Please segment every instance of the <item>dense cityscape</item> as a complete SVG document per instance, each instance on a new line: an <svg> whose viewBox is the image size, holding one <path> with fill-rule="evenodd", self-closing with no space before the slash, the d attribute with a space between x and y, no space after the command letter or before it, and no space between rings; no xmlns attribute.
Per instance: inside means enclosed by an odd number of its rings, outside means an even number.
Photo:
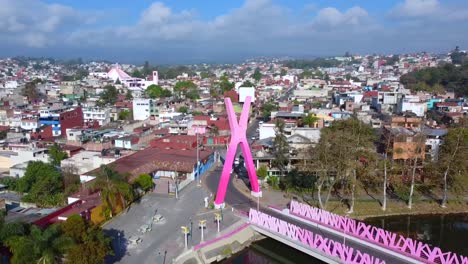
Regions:
<svg viewBox="0 0 468 264"><path fill-rule="evenodd" d="M383 53L360 53L350 50L334 56L260 56L233 63L158 64L149 59L136 63L67 57L13 56L0 58L0 241L0 263L311 263L317 261L328 263L468 263L466 242L468 214L468 53L462 46L447 47L443 52ZM318 246L309 241L306 234L318 234L330 241ZM417 255L409 244L427 248ZM358 234L365 224L368 234Z"/></svg>

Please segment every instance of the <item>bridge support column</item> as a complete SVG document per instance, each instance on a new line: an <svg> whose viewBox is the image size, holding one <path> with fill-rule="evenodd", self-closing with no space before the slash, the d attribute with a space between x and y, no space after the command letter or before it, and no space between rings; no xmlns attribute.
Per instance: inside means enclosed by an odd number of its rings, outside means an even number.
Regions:
<svg viewBox="0 0 468 264"><path fill-rule="evenodd" d="M237 147L240 143L244 158L252 189L251 194L256 197L261 197L262 195L259 186L255 168L253 162L252 156L246 135L251 101L251 97L247 96L244 103L239 122L237 122L237 118L230 98L225 98L225 104L231 131L231 140L226 154L226 158L221 175L215 200L215 208L220 208L224 207L224 201L235 156L236 156Z"/></svg>

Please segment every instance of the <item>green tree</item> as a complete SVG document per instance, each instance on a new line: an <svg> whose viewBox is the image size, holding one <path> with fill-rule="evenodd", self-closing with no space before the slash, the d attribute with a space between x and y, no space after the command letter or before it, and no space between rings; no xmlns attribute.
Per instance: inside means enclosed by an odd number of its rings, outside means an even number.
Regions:
<svg viewBox="0 0 468 264"><path fill-rule="evenodd" d="M132 111L130 110L123 109L125 110L120 111L118 115L119 120L131 120L133 116Z"/></svg>
<svg viewBox="0 0 468 264"><path fill-rule="evenodd" d="M39 92L36 85L36 82L32 81L34 82L29 82L25 84L25 86L22 90L22 95L27 97L29 101L39 98Z"/></svg>
<svg viewBox="0 0 468 264"><path fill-rule="evenodd" d="M221 93L232 90L235 86L236 85L232 82L229 82L228 76L224 75L220 78L219 86L221 91Z"/></svg>
<svg viewBox="0 0 468 264"><path fill-rule="evenodd" d="M144 78L144 76L136 67L132 72L131 76L137 78Z"/></svg>
<svg viewBox="0 0 468 264"><path fill-rule="evenodd" d="M57 144L55 144L48 148L49 160L50 164L51 164L54 166L60 166L62 160L63 160L69 157L68 156L66 152L62 150L60 146Z"/></svg>
<svg viewBox="0 0 468 264"><path fill-rule="evenodd" d="M112 105L116 103L117 102L117 98L119 94L119 93L115 86L111 85L107 85L104 87L104 91L100 94L100 105L108 105L108 104Z"/></svg>
<svg viewBox="0 0 468 264"><path fill-rule="evenodd" d="M239 72L239 76L241 79L245 78L246 72L247 74L247 69L241 69Z"/></svg>
<svg viewBox="0 0 468 264"><path fill-rule="evenodd" d="M60 205L64 203L63 190L63 184L60 172L55 169L53 165L41 162L42 161L34 161L29 163L24 176L18 180L17 189L20 192L28 194L23 197L23 201L28 202L33 202L41 206L47 207Z"/></svg>
<svg viewBox="0 0 468 264"><path fill-rule="evenodd" d="M468 120L465 118L460 120L459 125L449 129L447 136L444 139L444 143L441 147L439 160L435 162L437 178L436 182L442 186L443 192L441 203L441 207L446 207L448 193L450 188L455 193L459 192L463 193L465 191L466 181L466 176L468 173L468 165L466 162L466 157L468 157ZM444 175L441 178L440 175Z"/></svg>
<svg viewBox="0 0 468 264"><path fill-rule="evenodd" d="M172 93L168 90L158 85L153 85L155 84L148 86L145 91L146 95L153 99L158 98L168 97L172 96Z"/></svg>
<svg viewBox="0 0 468 264"><path fill-rule="evenodd" d="M303 121L303 124L310 127L313 127L315 123L319 121L319 118L315 115L313 114L309 114L305 116L302 121Z"/></svg>
<svg viewBox="0 0 468 264"><path fill-rule="evenodd" d="M451 52L450 56L453 64L459 64L459 65L463 63L463 60L466 55L466 54L461 53L458 46L456 46L456 48Z"/></svg>
<svg viewBox="0 0 468 264"><path fill-rule="evenodd" d="M191 99L196 99L200 98L198 92L196 84L191 81L178 81L174 87L174 92L176 92L177 93L179 97L185 97Z"/></svg>
<svg viewBox="0 0 468 264"><path fill-rule="evenodd" d="M215 74L211 73L213 72L208 71L204 71L200 73L200 77L203 79L205 79L215 77Z"/></svg>
<svg viewBox="0 0 468 264"><path fill-rule="evenodd" d="M361 122L357 118L353 117L348 119L335 121L328 127L322 129L320 139L312 154L311 164L309 164L309 172L318 176L317 183L317 191L320 208L325 208L332 190L342 195L348 194L351 201L349 205L349 212L352 213L354 209L354 198L356 185L358 179L364 171L365 166L369 163L364 161L375 160L375 148L374 144L375 138L375 132L370 126ZM323 201L322 192L323 188L328 188L327 195ZM337 182L342 183L337 186Z"/></svg>
<svg viewBox="0 0 468 264"><path fill-rule="evenodd" d="M132 100L133 98L133 96L131 90L127 90L125 97L126 100Z"/></svg>
<svg viewBox="0 0 468 264"><path fill-rule="evenodd" d="M150 75L152 71L152 68L147 60L146 62L145 60L141 73L143 75L142 79L145 75L146 76Z"/></svg>
<svg viewBox="0 0 468 264"><path fill-rule="evenodd" d="M262 76L262 75L259 68L256 68L254 71L254 72L251 77L257 82L261 80Z"/></svg>
<svg viewBox="0 0 468 264"><path fill-rule="evenodd" d="M287 166L289 162L289 145L286 137L284 132L285 124L284 120L280 119L275 119L275 137L273 141L273 145L272 147L274 160L273 158L272 163L273 166L280 170L281 175L284 175L284 173L287 169Z"/></svg>
<svg viewBox="0 0 468 264"><path fill-rule="evenodd" d="M187 114L189 110L190 109L186 106L181 106L178 108L178 112L185 114Z"/></svg>
<svg viewBox="0 0 468 264"><path fill-rule="evenodd" d="M265 179L268 175L268 168L264 165L263 165L259 167L256 172L257 176L261 179Z"/></svg>
<svg viewBox="0 0 468 264"><path fill-rule="evenodd" d="M261 106L261 110L263 118L268 119L270 118L271 114L271 112L277 110L278 108L278 107L275 103L271 102L266 102Z"/></svg>
<svg viewBox="0 0 468 264"><path fill-rule="evenodd" d="M245 80L241 86L242 87L254 87L255 85L251 82L248 80L246 80L246 82Z"/></svg>
<svg viewBox="0 0 468 264"><path fill-rule="evenodd" d="M104 208L104 217L112 217L119 207L122 209L127 207L128 204L132 201L134 196L132 187L128 183L127 178L123 175L115 171L111 168L105 165L102 165L99 173L94 183L94 189L100 189L100 195Z"/></svg>
<svg viewBox="0 0 468 264"><path fill-rule="evenodd" d="M110 239L104 235L103 231L99 226L93 225L89 222L84 220L80 215L72 215L62 224L63 234L73 242L66 252L67 260L68 263L77 263L96 264L103 263L106 256L113 254L110 244Z"/></svg>
<svg viewBox="0 0 468 264"><path fill-rule="evenodd" d="M287 71L285 69L281 69L280 74L280 76L283 76L287 75Z"/></svg>
<svg viewBox="0 0 468 264"><path fill-rule="evenodd" d="M6 240L6 245L9 247L13 254L12 263L31 263L50 264L57 263L66 251L71 245L70 239L61 236L60 225L52 225L43 230L33 224L30 228L29 235L17 236L12 237Z"/></svg>
<svg viewBox="0 0 468 264"><path fill-rule="evenodd" d="M154 184L152 178L149 174L140 174L136 180L134 181L135 185L139 187L144 191L148 191L153 188Z"/></svg>

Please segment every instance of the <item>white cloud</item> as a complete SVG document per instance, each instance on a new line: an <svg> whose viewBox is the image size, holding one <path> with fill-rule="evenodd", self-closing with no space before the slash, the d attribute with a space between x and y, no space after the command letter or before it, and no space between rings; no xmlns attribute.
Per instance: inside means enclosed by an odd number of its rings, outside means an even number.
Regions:
<svg viewBox="0 0 468 264"><path fill-rule="evenodd" d="M9 44L15 43L22 47L46 47L53 55L57 47L67 50L81 50L85 58L87 53L114 56L121 54L140 60L135 54L157 55L177 59L188 57L197 58L228 58L256 55L322 55L341 54L348 50L355 52L378 52L388 50L393 53L411 46L426 50L448 46L468 44L468 37L464 33L468 23L468 5L456 7L434 0L403 0L388 12L380 13L370 13L362 7L358 6L343 10L331 6L319 9L312 5L306 5L303 10L292 11L288 7L278 4L273 0L247 0L240 6L210 19L203 19L198 16L196 10L191 9L176 11L162 2L154 2L141 12L135 23L118 26L99 25L100 14L76 10L68 6L44 3L39 0L0 0L0 38ZM109 17L121 17L110 10L104 10ZM79 56L75 53L69 56ZM140 55L142 61L145 55ZM87 26L91 22L93 27Z"/></svg>
<svg viewBox="0 0 468 264"><path fill-rule="evenodd" d="M151 5L148 9L144 10L140 19L140 24L144 25L148 25L152 26L159 25L165 22L170 18L172 14L171 9L161 2L156 2L152 4Z"/></svg>
<svg viewBox="0 0 468 264"><path fill-rule="evenodd" d="M13 0L0 0L0 38L5 41L13 43L17 42L24 44L28 47L43 47L53 42L62 31L66 31L87 23L92 16L77 11L70 7L58 4L47 4L43 2L34 0L25 0L21 1Z"/></svg>
<svg viewBox="0 0 468 264"><path fill-rule="evenodd" d="M368 12L364 9L358 6L356 6L342 12L335 8L331 7L324 8L318 11L317 15L314 19L312 24L315 29L319 30L328 30L332 29L337 28L361 27L369 23L370 19Z"/></svg>
<svg viewBox="0 0 468 264"><path fill-rule="evenodd" d="M440 4L438 0L406 0L402 3L400 3L392 10L392 14L396 16L400 16L405 17L403 16L414 17L425 16L433 14L437 12L440 8Z"/></svg>

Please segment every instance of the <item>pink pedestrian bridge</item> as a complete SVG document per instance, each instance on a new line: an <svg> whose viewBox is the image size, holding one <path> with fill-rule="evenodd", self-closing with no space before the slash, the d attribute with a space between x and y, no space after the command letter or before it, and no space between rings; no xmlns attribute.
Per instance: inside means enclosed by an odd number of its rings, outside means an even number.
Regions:
<svg viewBox="0 0 468 264"><path fill-rule="evenodd" d="M267 214L250 208L249 215L249 222L256 231L306 253L313 257L329 263L367 263L371 264L390 263L415 263L468 264L468 258L451 252L443 252L441 249L401 235L346 217L337 215L324 210L294 201L292 201L289 208L283 210L271 207Z"/></svg>
<svg viewBox="0 0 468 264"><path fill-rule="evenodd" d="M280 209L270 208L267 213L250 208L248 215L250 226L258 232L291 246L327 263L379 264L384 263L415 263L468 264L468 258L451 252L444 252L440 249L416 240L342 216L292 200L288 209ZM244 103L239 122L233 108L230 98L225 98L225 104L231 131L231 138L215 199L215 205L218 209L223 207L233 163L239 143L244 155L245 162L251 185L252 195L260 198L262 194L260 190L252 157L246 135L247 130L251 98L247 97Z"/></svg>

